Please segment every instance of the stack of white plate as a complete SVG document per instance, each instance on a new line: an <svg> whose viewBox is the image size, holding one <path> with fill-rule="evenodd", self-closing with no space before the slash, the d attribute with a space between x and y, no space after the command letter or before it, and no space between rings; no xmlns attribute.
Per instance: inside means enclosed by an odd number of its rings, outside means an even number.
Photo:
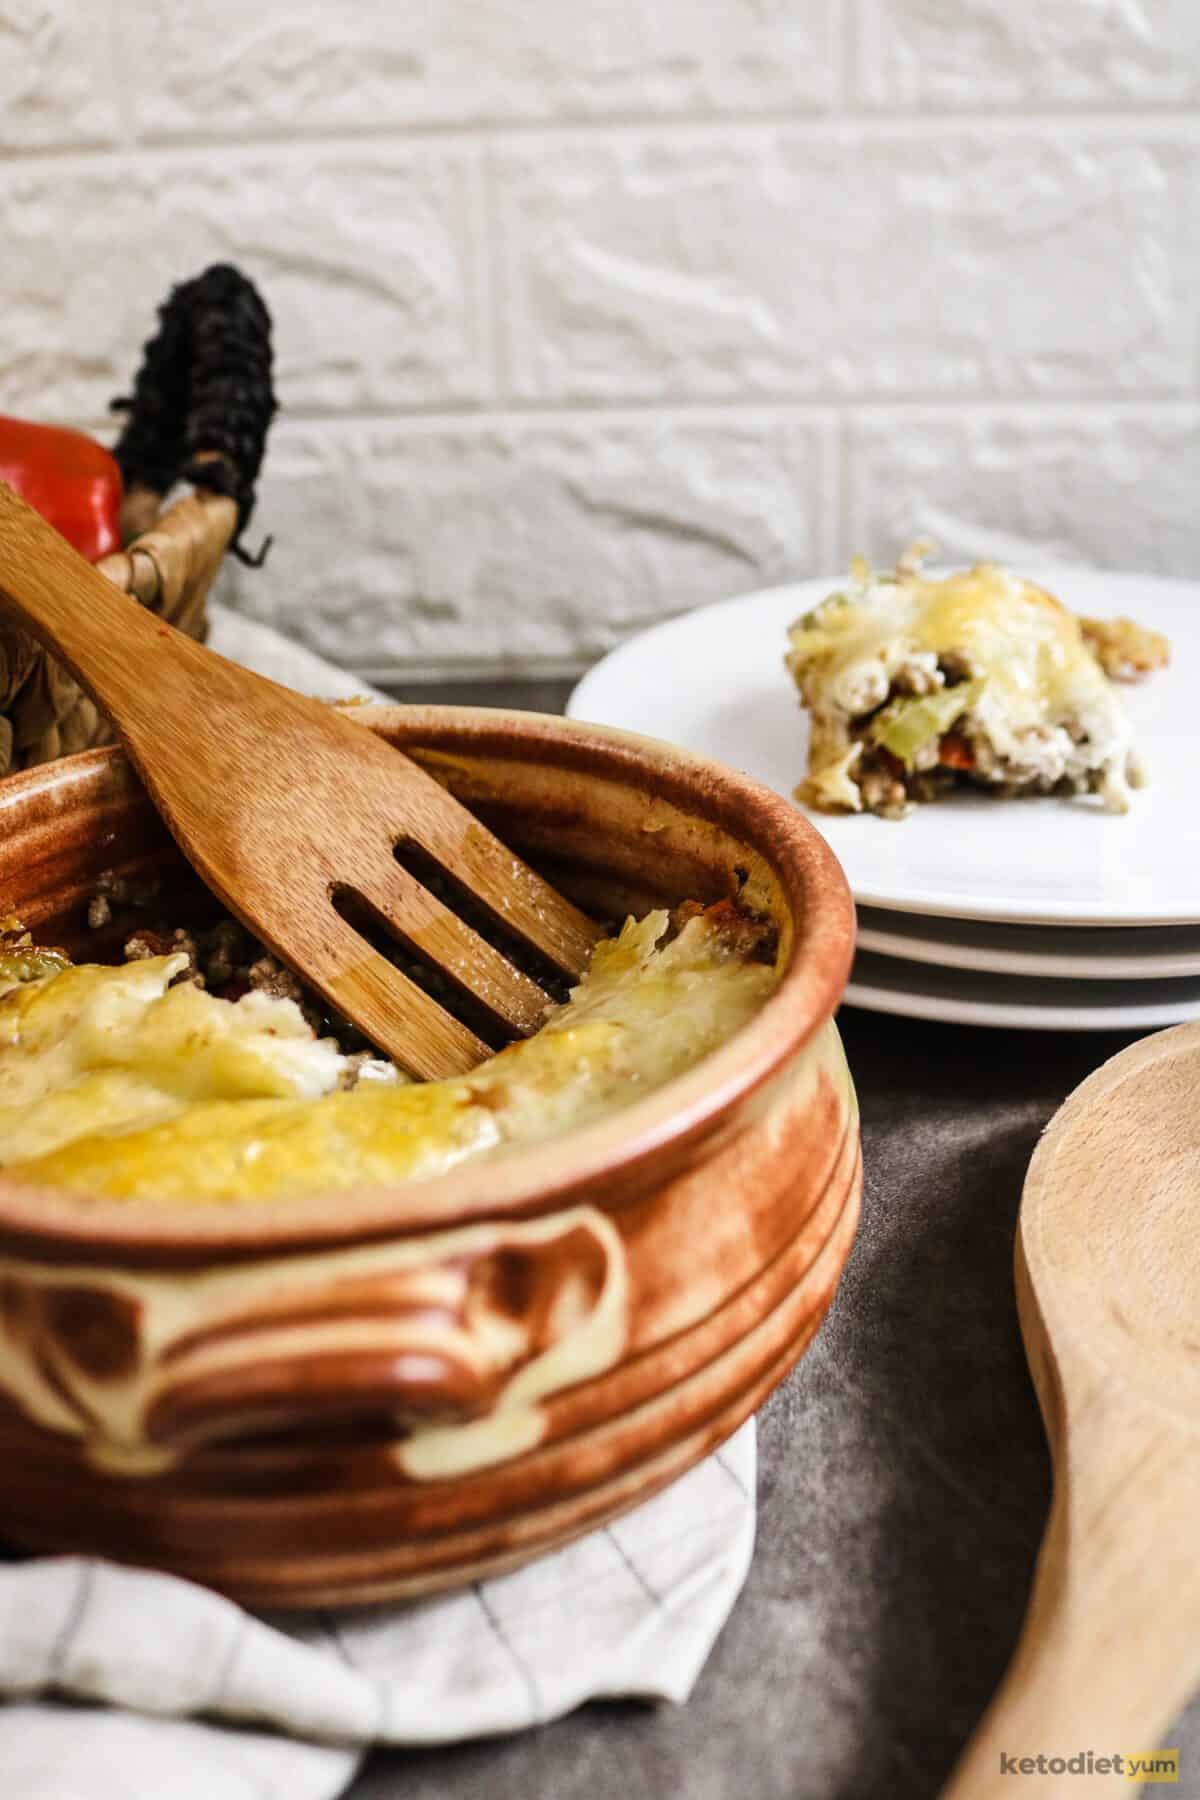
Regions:
<svg viewBox="0 0 1200 1800"><path fill-rule="evenodd" d="M1037 798L1006 802L971 792L915 810L904 820L809 814L839 856L859 905L860 945L847 1002L880 1011L973 1024L1044 1029L1140 1029L1200 1017L1200 584L1063 567L1024 571L1077 612L1100 617L1126 616L1166 633L1173 644L1170 668L1122 691L1152 778L1125 816L1106 815L1091 799ZM782 660L788 624L838 586L834 579L767 590L684 614L629 641L598 664L577 687L567 709L572 716L654 735L738 767L790 797L806 765L807 727Z"/></svg>

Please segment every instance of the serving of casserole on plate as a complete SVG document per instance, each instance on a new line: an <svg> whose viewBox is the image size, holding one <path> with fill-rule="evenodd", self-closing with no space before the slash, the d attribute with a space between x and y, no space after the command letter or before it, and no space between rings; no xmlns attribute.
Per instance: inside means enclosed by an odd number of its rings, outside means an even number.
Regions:
<svg viewBox="0 0 1200 1800"><path fill-rule="evenodd" d="M1043 588L991 562L937 577L923 573L924 545L915 545L891 572L876 573L858 557L846 583L797 620L789 630L786 663L811 719L807 776L797 789L800 798L820 810L875 813L901 819L913 803L934 800L965 780L1007 798L1026 793L1099 794L1106 811L1126 812L1132 788L1144 784L1145 766L1134 745L1133 728L1112 684L1166 665L1167 639L1126 619L1105 622L1077 618Z"/></svg>
<svg viewBox="0 0 1200 1800"><path fill-rule="evenodd" d="M809 763L810 719L785 662L791 628L842 589L829 575L750 593L685 612L624 642L583 677L568 702L569 715L658 736L747 772L799 804L835 851L859 904L920 915L1059 926L1176 926L1200 923L1200 809L1195 806L1195 670L1200 664L1200 584L1160 576L1031 563L1020 570L1023 584L1053 596L1078 621L1109 621L1103 636L1091 623L1086 627L1096 673L1123 673L1170 643L1169 663L1104 695L1104 708L1115 702L1127 720L1122 738L1144 763L1148 781L1123 816L1107 815L1100 792L1062 796L1021 789L1018 801L998 800L1006 785L976 781L950 767L951 785L937 785L936 804L912 803L905 773L905 822L897 827L859 811L819 809L794 796ZM1133 638L1111 622L1125 619L1145 629ZM953 737L958 720L936 734ZM964 686L960 668L950 686Z"/></svg>

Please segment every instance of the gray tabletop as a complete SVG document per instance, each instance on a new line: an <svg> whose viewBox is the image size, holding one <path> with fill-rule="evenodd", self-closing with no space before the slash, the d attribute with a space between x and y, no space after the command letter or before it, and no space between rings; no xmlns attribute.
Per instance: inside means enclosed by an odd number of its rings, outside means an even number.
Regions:
<svg viewBox="0 0 1200 1800"><path fill-rule="evenodd" d="M748 1584L686 1708L598 1705L524 1736L435 1752L378 1754L353 1789L354 1800L429 1800L448 1794L482 1800L627 1800L684 1794L691 1800L913 1799L934 1795L1001 1675L1018 1629L1050 1491L1047 1452L1018 1334L1011 1276L1012 1241L1024 1172L1041 1128L1074 1084L1128 1040L1097 1035L1045 1036L916 1024L846 1009L840 1021L862 1106L866 1177L863 1222L833 1310L804 1358L759 1414L759 1538ZM1169 1739L1183 1747L1181 1793L1200 1794L1200 1708Z"/></svg>
<svg viewBox="0 0 1200 1800"><path fill-rule="evenodd" d="M1049 1036L920 1024L844 1009L840 1021L862 1108L866 1179L862 1226L833 1309L807 1353L759 1414L759 1537L749 1580L687 1707L599 1704L522 1736L436 1751L378 1753L352 1789L353 1800L574 1800L657 1800L683 1793L690 1800L917 1800L935 1794L1001 1676L1020 1624L1049 1495L1049 1464L1017 1327L1010 1262L1024 1172L1040 1131L1072 1087L1130 1039L1088 1034ZM1200 1795L1200 1705L1167 1740L1182 1747L1180 1794Z"/></svg>

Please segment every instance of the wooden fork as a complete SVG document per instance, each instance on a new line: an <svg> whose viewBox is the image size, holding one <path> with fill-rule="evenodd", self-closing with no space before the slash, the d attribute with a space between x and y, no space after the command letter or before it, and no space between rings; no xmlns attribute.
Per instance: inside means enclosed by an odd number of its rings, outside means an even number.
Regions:
<svg viewBox="0 0 1200 1800"><path fill-rule="evenodd" d="M490 1053L485 1041L372 946L342 915L347 909L385 928L412 957L438 973L503 1036L527 1035L537 1028L550 996L396 860L410 846L435 863L503 932L567 977L578 977L600 930L530 869L415 763L344 713L240 668L155 618L98 573L7 485L0 483L0 606L58 656L109 717L158 811L200 878L234 916L374 1044L416 1076L434 1078L465 1071Z"/></svg>

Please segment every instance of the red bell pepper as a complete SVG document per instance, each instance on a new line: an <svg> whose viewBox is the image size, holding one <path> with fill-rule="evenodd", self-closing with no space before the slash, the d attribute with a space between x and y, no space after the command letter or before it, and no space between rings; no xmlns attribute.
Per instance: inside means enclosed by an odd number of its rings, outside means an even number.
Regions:
<svg viewBox="0 0 1200 1800"><path fill-rule="evenodd" d="M0 479L9 483L84 556L93 563L121 546L119 518L122 498L121 473L112 455L99 443L74 430L26 421L0 415Z"/></svg>
<svg viewBox="0 0 1200 1800"><path fill-rule="evenodd" d="M938 760L944 766L957 770L970 771L975 767L975 755L969 741L958 732L951 731L940 738Z"/></svg>

